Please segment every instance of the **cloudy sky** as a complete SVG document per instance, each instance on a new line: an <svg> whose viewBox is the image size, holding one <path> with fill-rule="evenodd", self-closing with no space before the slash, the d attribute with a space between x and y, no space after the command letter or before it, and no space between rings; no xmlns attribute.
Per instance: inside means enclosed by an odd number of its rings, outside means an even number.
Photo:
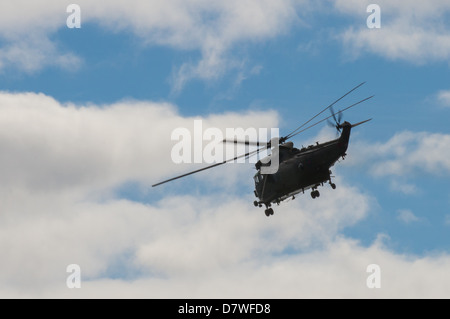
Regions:
<svg viewBox="0 0 450 319"><path fill-rule="evenodd" d="M79 1L81 28L67 27L69 1L51 0L30 1L5 0L0 3L0 212L0 297L131 298L450 298L450 198L449 193L450 159L450 3L446 0L379 1L381 28L367 28L369 1L353 0L321 1L295 0L231 0L227 1L181 0ZM267 219L263 209L253 207L253 165L232 163L152 189L152 184L203 165L175 164L170 155L175 143L170 136L177 127L193 130L194 120L202 120L203 128L277 128L284 136L362 81L368 82L336 105L337 110L374 94L374 98L345 113L344 119L354 123L370 118L374 120L353 130L346 160L333 167L337 190L321 187L321 197L313 200L308 193L274 207L275 214ZM297 147L335 138L334 129L320 125L292 139ZM81 272L81 288L69 288L67 266L77 264ZM379 265L380 288L370 288L368 266Z"/></svg>

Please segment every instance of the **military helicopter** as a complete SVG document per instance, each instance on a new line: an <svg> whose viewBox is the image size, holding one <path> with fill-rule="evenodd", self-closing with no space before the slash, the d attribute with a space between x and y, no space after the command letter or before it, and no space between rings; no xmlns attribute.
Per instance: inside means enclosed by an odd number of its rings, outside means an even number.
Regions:
<svg viewBox="0 0 450 319"><path fill-rule="evenodd" d="M273 143L279 142L275 152L258 161L255 165L257 171L254 176L255 188L254 193L258 200L254 200L254 205L258 207L265 206L265 215L270 216L274 214L272 204L277 204L289 198L295 199L295 195L311 189L311 198L318 198L320 194L317 188L327 182L334 190L337 186L331 181L332 173L330 169L340 158L345 159L349 141L351 129L371 120L369 119L353 124L346 121L341 123L343 112L363 102L373 98L373 95L357 102L337 112L333 111L333 106L366 82L362 82L325 108L306 122L284 137L274 138L267 142L261 142L230 140L224 139L224 143L244 144L258 146L260 148L221 162L154 184L152 187L230 162L243 157L247 158L265 150L272 149ZM320 144L311 145L299 149L294 147L294 143L287 140L325 121L335 128L340 136L333 140ZM278 164L276 172L270 173L265 173L265 167L270 166L274 156L278 156ZM331 110L331 115L315 123L304 127L327 110ZM330 122L331 117L335 122Z"/></svg>

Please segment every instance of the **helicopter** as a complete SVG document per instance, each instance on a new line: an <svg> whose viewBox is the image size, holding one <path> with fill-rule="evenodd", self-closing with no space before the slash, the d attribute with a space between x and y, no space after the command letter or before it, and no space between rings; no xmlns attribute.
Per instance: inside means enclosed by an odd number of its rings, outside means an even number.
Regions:
<svg viewBox="0 0 450 319"><path fill-rule="evenodd" d="M346 121L342 122L342 116L343 112L374 97L373 95L359 101L335 113L333 107L338 102L366 83L362 82L343 95L286 136L274 138L267 142L231 140L223 139L224 143L252 145L260 148L227 160L171 178L153 185L153 187L236 160L243 157L248 158L255 155L264 150L272 150L271 154L255 163L255 167L257 171L253 177L255 185L254 195L257 199L252 203L257 207L265 206L265 215L269 217L274 214L272 204L278 204L289 198L295 199L296 195L310 189L310 194L313 199L320 197L319 187L327 183L335 190L336 184L331 181L332 173L330 169L339 159L345 159L350 137L351 129L373 119L369 119L353 124ZM289 139L325 121L330 125L335 128L340 136L333 140L300 148L295 148L293 143ZM306 127L304 127L327 110L331 111L331 115ZM267 167L271 166L274 155L278 158L276 171L268 173ZM279 143L275 148L274 143ZM329 119L333 119L334 123Z"/></svg>

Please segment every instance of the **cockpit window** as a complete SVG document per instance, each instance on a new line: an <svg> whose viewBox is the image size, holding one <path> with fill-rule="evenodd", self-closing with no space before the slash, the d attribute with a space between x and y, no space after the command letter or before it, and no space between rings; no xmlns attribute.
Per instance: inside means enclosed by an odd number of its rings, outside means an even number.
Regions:
<svg viewBox="0 0 450 319"><path fill-rule="evenodd" d="M259 171L254 175L254 180L256 185L257 184L262 181L262 177L260 171Z"/></svg>

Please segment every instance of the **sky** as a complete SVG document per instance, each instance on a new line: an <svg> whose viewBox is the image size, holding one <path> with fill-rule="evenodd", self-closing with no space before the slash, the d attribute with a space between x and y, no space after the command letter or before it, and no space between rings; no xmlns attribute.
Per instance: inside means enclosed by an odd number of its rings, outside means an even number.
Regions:
<svg viewBox="0 0 450 319"><path fill-rule="evenodd" d="M450 202L448 179L450 175L450 19L450 3L446 0L376 1L379 10L367 10L372 1L356 0L317 1L299 0L232 0L226 1L182 0L76 1L78 10L67 10L71 0L13 1L5 0L0 3L0 223L0 298L450 298ZM336 190L326 185L320 188L321 198L312 199L308 192L274 207L275 214L267 219L262 208L254 207L253 163L231 163L156 187L150 185L209 164L174 163L172 152L177 140L171 136L178 127L194 133L194 120L201 120L203 132L212 127L225 133L227 128L277 128L283 137L363 81L363 85L334 105L336 111L374 94L373 98L345 112L342 119L355 123L372 117L371 121L352 130L346 159L332 167ZM325 124L321 124L291 139L297 147L336 138L336 131ZM197 147L193 139L192 151L203 151L207 141ZM80 28L70 26L79 16ZM370 28L372 22L379 22L379 28Z"/></svg>

